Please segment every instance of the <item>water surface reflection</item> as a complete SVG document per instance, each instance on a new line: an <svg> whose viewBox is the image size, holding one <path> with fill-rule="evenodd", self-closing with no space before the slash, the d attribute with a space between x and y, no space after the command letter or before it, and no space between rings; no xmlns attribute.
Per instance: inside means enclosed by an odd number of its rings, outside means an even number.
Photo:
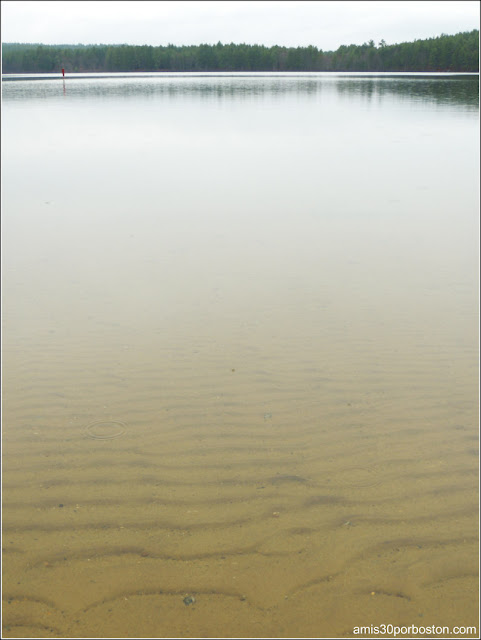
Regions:
<svg viewBox="0 0 481 640"><path fill-rule="evenodd" d="M477 79L291 77L285 78L214 77L74 79L48 80L6 82L3 87L3 448L4 637L27 637L342 637L356 626L385 623L477 624L477 534L478 156Z"/></svg>
<svg viewBox="0 0 481 640"><path fill-rule="evenodd" d="M206 76L202 74L179 76L159 75L154 78L149 76L137 79L127 78L67 78L63 85L68 87L69 96L90 99L94 97L131 97L165 95L176 97L185 96L189 98L198 95L204 98L234 99L251 98L266 96L279 98L291 95L315 96L321 92L335 92L342 96L353 94L378 98L390 96L447 104L463 105L474 109L478 107L479 93L478 75L428 78L417 74L410 77L355 75L320 74L305 77L247 76ZM59 96L59 79L45 79L33 82L28 80L3 83L4 100L51 99Z"/></svg>

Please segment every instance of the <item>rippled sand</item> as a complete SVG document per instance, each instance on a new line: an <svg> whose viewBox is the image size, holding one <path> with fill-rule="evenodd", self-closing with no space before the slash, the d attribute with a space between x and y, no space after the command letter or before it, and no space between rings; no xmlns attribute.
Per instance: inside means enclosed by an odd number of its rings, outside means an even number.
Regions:
<svg viewBox="0 0 481 640"><path fill-rule="evenodd" d="M114 354L80 349L75 358L45 336L45 358L41 364L24 353L16 376L8 377L4 397L4 636L14 637L350 637L356 625L387 624L477 624L477 441L472 379L453 390L435 352L417 372L411 370L409 355L367 346L356 353L341 344L331 345L322 361L315 346L260 334L258 343L221 345L208 338L161 348L162 339L148 349L139 336ZM126 431L103 424L103 434L120 434L115 438L97 439L90 422L122 421ZM194 604L183 604L188 595L195 597Z"/></svg>

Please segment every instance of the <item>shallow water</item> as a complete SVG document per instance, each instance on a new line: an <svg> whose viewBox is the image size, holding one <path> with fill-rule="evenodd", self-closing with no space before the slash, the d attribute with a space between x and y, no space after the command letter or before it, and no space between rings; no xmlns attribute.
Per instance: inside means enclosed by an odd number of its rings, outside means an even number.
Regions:
<svg viewBox="0 0 481 640"><path fill-rule="evenodd" d="M5 637L350 637L358 625L478 625L478 175L478 87L476 78L312 74L286 77L182 76L44 79L3 83L3 633Z"/></svg>

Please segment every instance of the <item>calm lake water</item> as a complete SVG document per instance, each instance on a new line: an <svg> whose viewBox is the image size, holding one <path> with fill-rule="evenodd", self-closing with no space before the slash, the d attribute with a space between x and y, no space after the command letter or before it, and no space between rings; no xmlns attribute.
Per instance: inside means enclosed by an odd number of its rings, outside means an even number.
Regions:
<svg viewBox="0 0 481 640"><path fill-rule="evenodd" d="M3 209L3 636L13 637L353 637L361 625L478 625L478 368L479 160L478 77L307 74L165 75L23 80L2 83Z"/></svg>

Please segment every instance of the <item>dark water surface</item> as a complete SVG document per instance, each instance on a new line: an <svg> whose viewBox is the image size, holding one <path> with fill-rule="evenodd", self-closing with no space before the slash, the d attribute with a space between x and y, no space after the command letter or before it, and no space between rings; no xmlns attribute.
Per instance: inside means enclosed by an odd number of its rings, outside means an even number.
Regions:
<svg viewBox="0 0 481 640"><path fill-rule="evenodd" d="M286 76L170 75L156 77L52 78L2 83L3 213L3 636L17 637L351 637L360 625L478 625L478 350L479 164L478 77L293 74Z"/></svg>

